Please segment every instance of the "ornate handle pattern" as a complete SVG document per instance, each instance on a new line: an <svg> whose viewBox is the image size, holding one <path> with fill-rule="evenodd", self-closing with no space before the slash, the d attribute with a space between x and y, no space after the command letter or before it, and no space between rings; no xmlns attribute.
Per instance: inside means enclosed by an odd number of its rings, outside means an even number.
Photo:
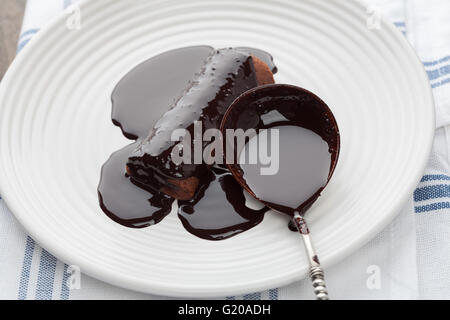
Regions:
<svg viewBox="0 0 450 320"><path fill-rule="evenodd" d="M317 300L329 300L328 291L325 282L323 269L319 266L312 266L310 270L310 276L316 297Z"/></svg>
<svg viewBox="0 0 450 320"><path fill-rule="evenodd" d="M324 272L321 266L317 255L311 241L309 229L304 218L296 211L294 215L293 221L297 229L302 236L305 247L307 253L310 266L310 271L309 273L317 300L329 300L328 291L325 282Z"/></svg>

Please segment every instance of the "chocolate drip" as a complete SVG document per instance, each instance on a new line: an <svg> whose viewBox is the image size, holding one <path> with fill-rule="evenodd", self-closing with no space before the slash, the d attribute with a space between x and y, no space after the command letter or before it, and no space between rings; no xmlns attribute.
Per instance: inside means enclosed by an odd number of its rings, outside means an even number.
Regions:
<svg viewBox="0 0 450 320"><path fill-rule="evenodd" d="M106 214L113 220L127 227L140 228L146 227L160 222L165 216L171 212L172 206L174 199L157 191L149 192L131 183L125 173L124 164L131 150L136 147L136 142L112 154L110 158L102 168L101 177L98 189L99 198L101 207Z"/></svg>
<svg viewBox="0 0 450 320"><path fill-rule="evenodd" d="M211 240L220 240L228 238L251 228L260 223L264 217L264 213L268 211L268 208L264 207L258 210L252 209L246 206L246 201L243 189L235 180L228 170L220 168L212 168L203 178L197 193L192 200L184 201L179 201L179 206L178 215L184 226L189 232L201 238Z"/></svg>

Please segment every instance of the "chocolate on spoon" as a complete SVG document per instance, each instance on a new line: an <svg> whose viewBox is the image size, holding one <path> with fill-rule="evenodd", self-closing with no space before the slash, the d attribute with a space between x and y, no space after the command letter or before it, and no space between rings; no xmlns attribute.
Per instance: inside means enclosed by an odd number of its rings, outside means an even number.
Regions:
<svg viewBox="0 0 450 320"><path fill-rule="evenodd" d="M310 264L310 275L313 282L317 299L329 299L324 280L324 274L310 239L309 232L304 216L306 212L317 199L331 178L337 163L340 146L340 138L337 123L330 109L319 97L304 89L290 85L274 84L252 89L239 96L228 109L221 123L227 165L235 178L250 194L270 208L293 217L292 221L303 237ZM236 138L241 133L241 140Z"/></svg>

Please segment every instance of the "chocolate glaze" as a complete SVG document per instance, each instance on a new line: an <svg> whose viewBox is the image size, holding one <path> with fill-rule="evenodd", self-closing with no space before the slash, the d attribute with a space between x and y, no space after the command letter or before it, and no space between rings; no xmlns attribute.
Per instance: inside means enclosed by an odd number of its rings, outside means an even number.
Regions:
<svg viewBox="0 0 450 320"><path fill-rule="evenodd" d="M164 177L177 179L188 178L193 176L198 177L204 174L207 168L207 164L196 164L194 160L194 152L192 152L191 164L182 163L178 165L173 162L171 156L172 149L179 141L171 141L171 135L177 129L187 129L192 137L191 146L194 151L194 140L201 139L194 136L194 121L202 122L203 131L213 128L219 128L222 117L231 103L241 94L249 89L257 86L255 71L252 61L252 57L240 51L228 48L217 50L210 55L202 69L194 78L186 89L171 108L155 125L148 136L143 140L141 145L131 154L127 164L129 173L134 179L139 180L144 184L149 184L156 176L160 178L162 186L166 185ZM203 141L203 149L211 142Z"/></svg>
<svg viewBox="0 0 450 320"><path fill-rule="evenodd" d="M145 227L159 222L170 212L174 199L157 191L161 181L158 175L146 179L144 184L138 179L132 179L124 172L128 156L132 153L138 153L143 140L152 136L147 133L153 127L170 107L179 103L184 111L189 112L187 100L181 98L193 85L192 81L198 81L199 73L205 75L205 65L216 51L207 45L173 50L161 54L144 62L125 75L115 88L112 95L112 120L115 125L119 126L126 137L136 142L114 153L103 166L98 190L101 209L112 219L128 227ZM262 221L266 208L255 210L247 208L243 189L224 168L207 168L201 177L199 188L193 200L180 202L179 217L186 229L193 234L202 238L212 240L226 239L253 227ZM230 49L222 50L235 67L239 65L237 73L235 68L231 81L242 76L248 77L253 84L253 76L246 73L252 71L248 63L249 53L269 63L270 69L277 70L270 55L258 49L246 48L233 53ZM231 95L227 96L227 82L221 87L218 79L215 84L221 93L216 96L217 108L199 114L208 119L207 125L218 127L224 112L232 100L232 95L237 96L238 92L231 88ZM222 74L227 67L219 57L215 71ZM166 125L173 126L169 121L160 123L160 129ZM195 105L191 108L204 111L204 106ZM246 90L247 84L242 84L240 90ZM160 144L166 146L166 141L158 140ZM158 151L152 145L148 150ZM210 208L215 208L212 215ZM224 69L219 72L219 66Z"/></svg>
<svg viewBox="0 0 450 320"><path fill-rule="evenodd" d="M271 208L290 215L297 211L302 215L314 203L331 177L337 162L339 151L339 131L334 117L327 105L317 96L306 90L294 86L277 84L253 89L240 96L231 106L224 117L221 127L224 134L226 129L233 129L240 128L244 130L253 129L261 130L275 128L280 129L280 145L285 144L292 146L292 140L299 140L304 139L306 135L315 135L319 137L315 140L311 140L307 143L299 144L301 148L292 148L288 153L280 149L280 171L273 176L259 176L259 170L250 169L252 165L240 165L237 156L243 149L235 143L235 164L227 164L237 180L248 192ZM294 206L283 201L267 200L267 194L272 199L282 199L287 189L294 190L301 190L306 180L320 182L317 186L317 190L310 196L303 200L304 194L299 194L300 204ZM302 133L298 137L288 136L290 141L283 140L283 132L287 127L298 126ZM259 190L253 190L252 186L262 178L266 180L266 184L257 183ZM311 168L311 172L307 171L297 175L304 167ZM291 179L287 176L290 171L294 177L298 175L299 179ZM289 185L282 187L280 181L288 181ZM305 157L311 153L322 158ZM325 152L317 150L324 147L320 143L325 143ZM287 155L291 159L282 159ZM299 161L291 161L293 157ZM318 167L316 162L321 163ZM281 167L284 161L285 166ZM328 153L326 149L328 144Z"/></svg>

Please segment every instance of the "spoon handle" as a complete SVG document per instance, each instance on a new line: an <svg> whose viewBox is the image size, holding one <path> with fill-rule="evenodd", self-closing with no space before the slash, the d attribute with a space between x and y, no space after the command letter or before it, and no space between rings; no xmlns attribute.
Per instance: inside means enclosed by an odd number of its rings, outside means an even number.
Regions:
<svg viewBox="0 0 450 320"><path fill-rule="evenodd" d="M297 212L294 215L293 221L300 234L302 235L303 240L307 254L310 266L309 273L317 300L328 300L329 298L327 288L325 283L324 272L320 264L319 260L312 243L309 230L305 219Z"/></svg>

